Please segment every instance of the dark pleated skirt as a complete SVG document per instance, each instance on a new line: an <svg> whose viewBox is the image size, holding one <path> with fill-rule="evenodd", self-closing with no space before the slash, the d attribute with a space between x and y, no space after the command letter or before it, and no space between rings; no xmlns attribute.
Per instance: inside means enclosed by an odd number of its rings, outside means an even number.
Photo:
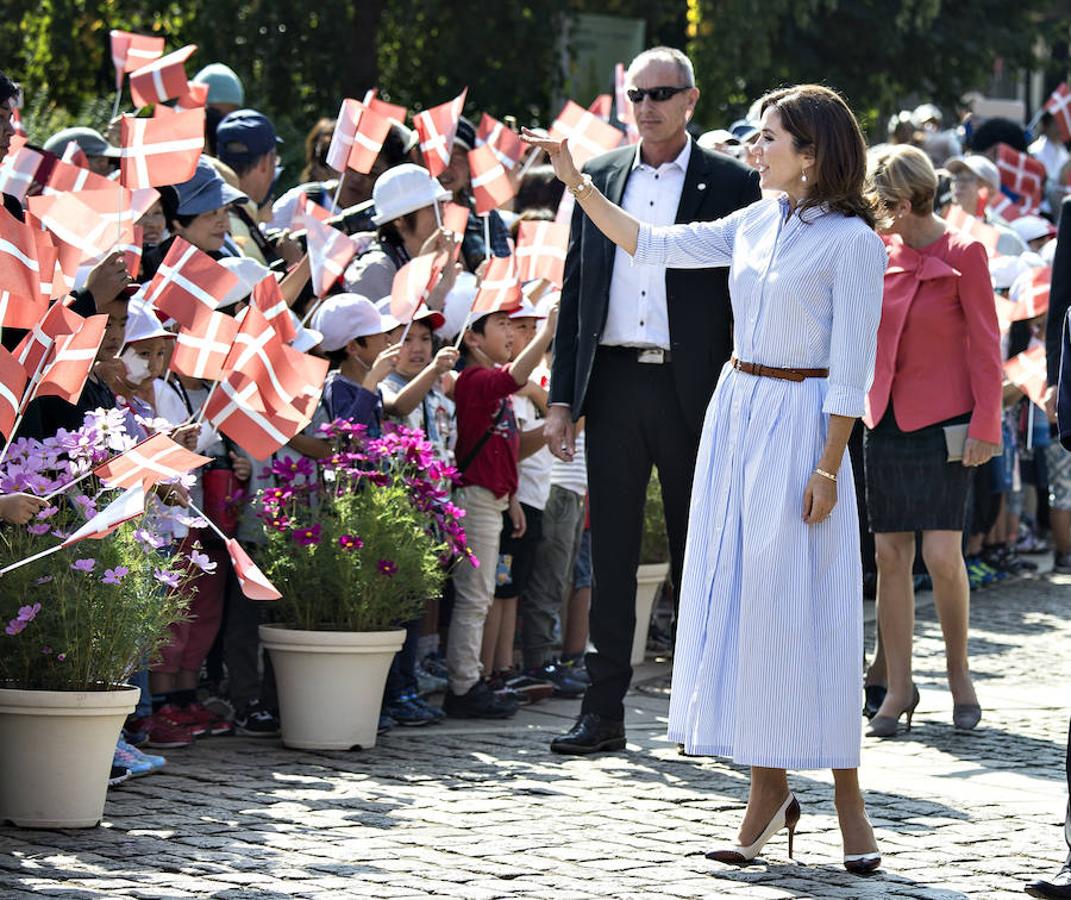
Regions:
<svg viewBox="0 0 1071 900"><path fill-rule="evenodd" d="M964 529L971 471L959 462L948 462L944 426L969 422L969 414L909 432L899 429L891 406L874 429L867 429L864 435L864 456L867 511L870 529L873 533L912 532L934 530L960 530Z"/></svg>

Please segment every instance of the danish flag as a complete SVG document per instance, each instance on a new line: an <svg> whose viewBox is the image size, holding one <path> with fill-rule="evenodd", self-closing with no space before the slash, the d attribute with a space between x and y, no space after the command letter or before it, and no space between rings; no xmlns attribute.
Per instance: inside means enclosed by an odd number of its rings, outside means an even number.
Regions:
<svg viewBox="0 0 1071 900"><path fill-rule="evenodd" d="M1021 152L1006 144L1000 143L998 147L998 156L997 165L1000 172L1002 184L1017 195L1027 195L1040 202L1043 186L1047 177L1044 164L1025 153Z"/></svg>
<svg viewBox="0 0 1071 900"><path fill-rule="evenodd" d="M66 145L61 156L61 161L82 168L89 168L89 161L86 155L75 141L70 141Z"/></svg>
<svg viewBox="0 0 1071 900"><path fill-rule="evenodd" d="M952 206L947 213L946 220L950 226L981 242L985 247L990 257L998 255L997 246L1001 234L992 226L968 214L960 206Z"/></svg>
<svg viewBox="0 0 1071 900"><path fill-rule="evenodd" d="M622 132L602 120L570 99L550 128L551 136L560 140L567 139L577 166L581 166L592 158L615 148L621 144Z"/></svg>
<svg viewBox="0 0 1071 900"><path fill-rule="evenodd" d="M184 64L196 50L196 45L188 45L180 49L157 59L137 69L130 74L130 92L136 106L142 107L189 95L189 88Z"/></svg>
<svg viewBox="0 0 1071 900"><path fill-rule="evenodd" d="M251 600L264 601L281 599L281 595L235 539L227 538L226 544L235 574L238 579L243 594Z"/></svg>
<svg viewBox="0 0 1071 900"><path fill-rule="evenodd" d="M468 160L477 214L484 215L508 202L515 194L515 187L508 177L505 169L499 161L490 146L485 144L468 153Z"/></svg>
<svg viewBox="0 0 1071 900"><path fill-rule="evenodd" d="M116 72L116 90L121 88L124 75L158 59L163 55L165 44L164 38L136 34L119 30L112 30L110 34L111 56Z"/></svg>
<svg viewBox="0 0 1071 900"><path fill-rule="evenodd" d="M391 120L380 113L350 98L346 98L342 102L326 160L330 167L341 173L349 169L364 174L370 173L380 152L391 127Z"/></svg>
<svg viewBox="0 0 1071 900"><path fill-rule="evenodd" d="M521 305L522 295L514 256L494 257L490 259L472 306L472 313L477 314L513 311Z"/></svg>
<svg viewBox="0 0 1071 900"><path fill-rule="evenodd" d="M194 174L204 146L205 109L191 109L163 118L139 118L123 115L121 122L121 153L120 168L122 184L130 188L141 188L178 184L189 180Z"/></svg>
<svg viewBox="0 0 1071 900"><path fill-rule="evenodd" d="M477 146L485 144L491 148L499 162L508 170L512 170L517 163L524 157L526 148L524 143L518 135L502 123L484 112L477 131Z"/></svg>
<svg viewBox="0 0 1071 900"><path fill-rule="evenodd" d="M325 222L332 217L330 211L304 193L299 196L297 207L291 222L291 230L304 227L308 217L313 217L321 222Z"/></svg>
<svg viewBox="0 0 1071 900"><path fill-rule="evenodd" d="M1057 123L1061 133L1061 140L1065 143L1071 140L1071 90L1065 81L1055 89L1044 105L1044 109L1052 114Z"/></svg>
<svg viewBox="0 0 1071 900"><path fill-rule="evenodd" d="M186 328L196 328L197 320L215 310L219 299L239 284L237 276L181 237L176 238L146 291L144 301L174 319Z"/></svg>
<svg viewBox="0 0 1071 900"><path fill-rule="evenodd" d="M403 126L408 115L408 110L403 106L390 103L378 98L376 88L371 88L366 93L363 101L364 105L395 123Z"/></svg>
<svg viewBox="0 0 1071 900"><path fill-rule="evenodd" d="M25 390L28 379L24 369L6 349L0 347L0 431L6 438L10 439L12 431Z"/></svg>
<svg viewBox="0 0 1071 900"><path fill-rule="evenodd" d="M98 194L94 192L71 192L28 198L28 209L56 239L77 251L79 263L99 258L111 248L117 239L126 243L132 243L134 237L132 219L128 209L123 213L127 221L123 222L116 210L109 213L110 220L85 203L82 198L85 193ZM117 185L110 185L111 206L116 206ZM97 202L101 198L95 197L90 202Z"/></svg>
<svg viewBox="0 0 1071 900"><path fill-rule="evenodd" d="M448 167L459 121L467 94L467 87L453 100L420 112L414 118L414 125L420 141L420 149L429 173L435 178Z"/></svg>
<svg viewBox="0 0 1071 900"><path fill-rule="evenodd" d="M523 282L543 278L559 287L563 284L565 261L570 229L568 224L545 221L523 221L519 223L515 253L518 262L519 280Z"/></svg>
<svg viewBox="0 0 1071 900"><path fill-rule="evenodd" d="M145 493L140 483L127 489L106 507L91 518L81 527L62 542L61 547L68 547L84 539L101 539L109 535L125 522L142 514L145 506Z"/></svg>
<svg viewBox="0 0 1071 900"><path fill-rule="evenodd" d="M128 489L138 485L147 491L160 482L174 479L210 462L210 458L189 451L162 433L158 433L94 469L93 473L108 488Z"/></svg>
<svg viewBox="0 0 1071 900"><path fill-rule="evenodd" d="M20 221L2 208L0 218L0 284L4 289L28 298L38 298L41 288L41 271L37 256L37 243L30 225Z"/></svg>
<svg viewBox="0 0 1071 900"><path fill-rule="evenodd" d="M1009 291L1009 299L1016 305L1009 321L1020 321L1034 318L1045 314L1049 307L1052 266L1035 268L1018 276Z"/></svg>
<svg viewBox="0 0 1071 900"><path fill-rule="evenodd" d="M185 94L177 98L174 109L180 111L203 108L207 105L207 99L209 91L209 87L207 84L198 82L187 82L186 90Z"/></svg>
<svg viewBox="0 0 1071 900"><path fill-rule="evenodd" d="M1040 342L1004 363L1004 372L1009 381L1023 392L1034 403L1044 410L1044 398L1047 388L1047 373L1045 349L1044 344Z"/></svg>
<svg viewBox="0 0 1071 900"><path fill-rule="evenodd" d="M224 363L231 350L239 326L235 319L223 313L216 311L198 319L192 328L182 327L178 334L176 344L170 360L170 370L189 377L217 381L225 375Z"/></svg>
<svg viewBox="0 0 1071 900"><path fill-rule="evenodd" d="M1035 206L1029 197L1023 197L1015 201L1002 190L989 198L986 207L995 215L1009 223L1025 215L1033 214L1039 207Z"/></svg>
<svg viewBox="0 0 1071 900"><path fill-rule="evenodd" d="M588 108L588 111L592 113L603 121L608 123L610 121L613 103L613 97L608 94L599 94Z"/></svg>
<svg viewBox="0 0 1071 900"><path fill-rule="evenodd" d="M313 291L317 297L323 297L344 272L346 267L358 250L358 243L342 232L312 217L306 217L307 245L310 264Z"/></svg>
<svg viewBox="0 0 1071 900"><path fill-rule="evenodd" d="M293 343L297 333L289 307L274 276L267 276L254 286L252 293L252 304L257 306L285 344Z"/></svg>
<svg viewBox="0 0 1071 900"><path fill-rule="evenodd" d="M93 315L83 320L80 328L75 332L57 337L51 358L46 364L31 396L56 396L72 404L76 404L81 394L100 347L108 320L108 315Z"/></svg>
<svg viewBox="0 0 1071 900"><path fill-rule="evenodd" d="M393 317L403 324L410 322L437 283L446 261L445 254L428 253L415 257L396 272L393 280L390 307L390 312Z"/></svg>
<svg viewBox="0 0 1071 900"><path fill-rule="evenodd" d="M31 149L27 146L23 146L14 151L7 154L0 165L0 193L6 193L16 198L20 202L24 200L29 189L33 184L37 173L44 159L43 154Z"/></svg>
<svg viewBox="0 0 1071 900"><path fill-rule="evenodd" d="M56 194L85 190L111 190L114 194L116 183L85 168L80 167L51 155L51 162L42 192L45 196Z"/></svg>
<svg viewBox="0 0 1071 900"><path fill-rule="evenodd" d="M14 357L28 374L36 375L57 339L61 336L75 333L83 323L83 318L71 310L61 301L52 305L45 314L22 339L14 351Z"/></svg>
<svg viewBox="0 0 1071 900"><path fill-rule="evenodd" d="M219 382L206 403L205 418L214 427L229 437L256 459L265 459L284 445L303 427L304 423L299 413L290 406L270 409L261 394L255 381L241 372L233 371L227 378Z"/></svg>

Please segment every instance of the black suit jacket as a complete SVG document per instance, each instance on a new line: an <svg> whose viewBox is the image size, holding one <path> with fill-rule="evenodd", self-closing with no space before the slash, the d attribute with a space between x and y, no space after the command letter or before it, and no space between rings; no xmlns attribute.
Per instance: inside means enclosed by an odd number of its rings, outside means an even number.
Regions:
<svg viewBox="0 0 1071 900"><path fill-rule="evenodd" d="M1071 196L1062 202L1050 292L1049 310L1046 325L1046 353L1048 384L1055 387L1059 382L1061 363L1062 333L1066 316L1071 303Z"/></svg>
<svg viewBox="0 0 1071 900"><path fill-rule="evenodd" d="M577 204L573 214L558 324L555 339L549 402L570 404L574 419L584 415L586 394L595 356L607 316L615 247L592 223ZM673 369L681 410L697 435L699 431L720 370L731 353L732 318L726 268L708 269L670 269L666 271L666 295ZM694 141L675 222L711 221L723 217L761 198L757 173L725 155L702 149ZM621 148L595 158L583 167L599 190L613 202L620 205L636 153L635 146Z"/></svg>

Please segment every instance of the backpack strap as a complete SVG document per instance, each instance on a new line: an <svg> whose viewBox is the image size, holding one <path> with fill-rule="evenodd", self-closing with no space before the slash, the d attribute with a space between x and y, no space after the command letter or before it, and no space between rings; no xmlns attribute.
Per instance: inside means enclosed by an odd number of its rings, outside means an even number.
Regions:
<svg viewBox="0 0 1071 900"><path fill-rule="evenodd" d="M458 472L463 474L468 467L473 463L479 454L493 435L499 425L504 419L506 415L508 407L508 398L503 398L498 411L490 426L483 434L472 449L467 455L465 459L458 464Z"/></svg>

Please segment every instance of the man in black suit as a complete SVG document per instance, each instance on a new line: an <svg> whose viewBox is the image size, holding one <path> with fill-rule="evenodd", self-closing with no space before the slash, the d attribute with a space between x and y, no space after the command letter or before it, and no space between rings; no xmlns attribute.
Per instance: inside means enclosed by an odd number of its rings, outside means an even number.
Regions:
<svg viewBox="0 0 1071 900"><path fill-rule="evenodd" d="M623 700L631 679L630 657L635 625L635 590L647 483L654 463L661 480L674 583L680 585L692 478L704 415L722 366L730 356L732 323L726 269L668 270L636 266L591 224L577 205L572 220L545 431L551 452L564 460L573 457L575 420L585 415L594 581L589 633L596 649L586 658L590 682L576 726L550 744L554 752L586 754L625 747ZM595 187L638 219L658 225L718 219L761 198L756 173L728 157L700 148L685 131L699 97L690 60L678 50L662 47L644 52L631 63L626 77L641 143L596 157L583 168Z"/></svg>

